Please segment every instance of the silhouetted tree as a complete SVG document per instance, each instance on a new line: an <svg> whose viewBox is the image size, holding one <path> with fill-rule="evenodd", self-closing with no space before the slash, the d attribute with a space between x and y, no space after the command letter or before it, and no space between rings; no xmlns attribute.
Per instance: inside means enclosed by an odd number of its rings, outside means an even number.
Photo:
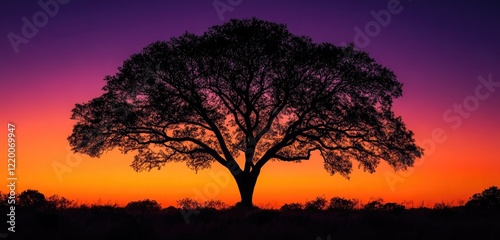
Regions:
<svg viewBox="0 0 500 240"><path fill-rule="evenodd" d="M52 208L58 209L60 210L67 209L72 206L74 205L73 201L69 200L64 197L63 197L56 195L51 195L47 200L47 205Z"/></svg>
<svg viewBox="0 0 500 240"><path fill-rule="evenodd" d="M407 208L403 205L398 203L391 202L387 202L389 203L385 203L382 207L382 209L388 211L392 211L399 212L404 210Z"/></svg>
<svg viewBox="0 0 500 240"><path fill-rule="evenodd" d="M188 198L184 198L182 199L177 201L177 203L179 206L181 208L185 210L190 210L201 209L203 205L196 200Z"/></svg>
<svg viewBox="0 0 500 240"><path fill-rule="evenodd" d="M452 208L452 205L449 203L442 201L440 202L438 202L433 205L433 209L438 210L448 210Z"/></svg>
<svg viewBox="0 0 500 240"><path fill-rule="evenodd" d="M125 209L130 211L137 212L156 212L161 210L161 206L157 201L148 199L144 199L146 200L133 201L128 203L125 207Z"/></svg>
<svg viewBox="0 0 500 240"><path fill-rule="evenodd" d="M206 209L217 210L221 210L226 209L228 208L227 204L223 202L220 200L206 200L208 201L204 201L202 205L202 208Z"/></svg>
<svg viewBox="0 0 500 240"><path fill-rule="evenodd" d="M9 205L8 201L9 193L5 193L5 194L2 192L0 192L0 207L2 207L3 208L8 206Z"/></svg>
<svg viewBox="0 0 500 240"><path fill-rule="evenodd" d="M381 159L398 171L413 165L415 159L422 155L423 149L416 145L411 131L406 128L401 118L392 113L392 100L402 95L402 85L391 70L378 64L365 52L354 50L352 46L340 47L327 43L313 43L310 38L291 34L285 25L254 19L230 21L222 25L212 27L203 35L185 34L165 42L155 42L144 48L141 53L132 55L114 76L107 76L103 95L83 104L76 104L71 117L77 122L69 139L73 151L99 157L106 151L118 148L124 153L134 151L136 155L131 166L137 171L159 169L170 161L185 161L188 167L197 170L207 168L216 162L226 167L235 178L241 197L241 205L251 207L255 184L263 166L271 160L288 161L309 160L312 151L318 151L323 158L325 168L330 174L338 173L348 178L352 170L352 161L356 160L365 171L374 172ZM235 160L242 155L245 163L240 167Z"/></svg>
<svg viewBox="0 0 500 240"><path fill-rule="evenodd" d="M313 200L307 201L306 202L303 209L313 211L321 210L325 209L327 201L324 197L318 197Z"/></svg>
<svg viewBox="0 0 500 240"><path fill-rule="evenodd" d="M290 211L295 211L302 210L304 208L302 204L300 203L285 203L285 204L281 206L280 210L283 211L287 212Z"/></svg>
<svg viewBox="0 0 500 240"><path fill-rule="evenodd" d="M20 193L18 197L19 199L19 205L24 208L35 209L41 209L46 207L47 205L47 201L44 194L41 193L37 190L28 189Z"/></svg>
<svg viewBox="0 0 500 240"><path fill-rule="evenodd" d="M486 188L483 192L474 194L465 205L467 208L480 209L500 210L500 189L496 186L492 186L487 189Z"/></svg>
<svg viewBox="0 0 500 240"><path fill-rule="evenodd" d="M338 197L334 197L330 199L330 203L329 204L328 209L337 210L353 210L356 206L358 203L358 201L354 199L352 200L347 199Z"/></svg>
<svg viewBox="0 0 500 240"><path fill-rule="evenodd" d="M363 207L366 210L380 210L382 209L384 204L383 203L383 199L379 198L380 199L375 199L365 204Z"/></svg>

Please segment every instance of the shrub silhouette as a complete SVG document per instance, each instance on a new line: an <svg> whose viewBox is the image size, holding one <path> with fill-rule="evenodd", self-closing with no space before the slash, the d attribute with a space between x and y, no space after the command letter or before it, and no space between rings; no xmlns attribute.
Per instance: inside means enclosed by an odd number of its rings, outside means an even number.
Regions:
<svg viewBox="0 0 500 240"><path fill-rule="evenodd" d="M309 201L306 202L305 205L304 209L306 210L313 211L321 210L325 209L327 201L324 197L317 197L316 199Z"/></svg>
<svg viewBox="0 0 500 240"><path fill-rule="evenodd" d="M104 221L106 219L103 217L114 217L115 219L123 216L124 214L123 208L118 206L117 204L91 204L91 206L86 210L90 213L97 219Z"/></svg>
<svg viewBox="0 0 500 240"><path fill-rule="evenodd" d="M388 211L401 211L405 210L405 206L404 205L392 202L388 202L383 205L382 209Z"/></svg>
<svg viewBox="0 0 500 240"><path fill-rule="evenodd" d="M60 210L65 209L67 209L73 206L74 205L73 201L69 200L64 197L63 197L56 195L51 195L47 200L47 206L51 208Z"/></svg>
<svg viewBox="0 0 500 240"><path fill-rule="evenodd" d="M184 198L182 199L177 201L177 203L179 206L181 208L185 210L191 210L200 209L202 206L198 201L190 198Z"/></svg>
<svg viewBox="0 0 500 240"><path fill-rule="evenodd" d="M8 201L9 193L5 193L5 194L2 192L0 192L0 207L4 207L8 206Z"/></svg>
<svg viewBox="0 0 500 240"><path fill-rule="evenodd" d="M440 210L444 210L452 208L451 204L443 202L442 200L441 202L435 203L433 207L433 209Z"/></svg>
<svg viewBox="0 0 500 240"><path fill-rule="evenodd" d="M351 200L339 197L334 197L330 199L330 203L329 204L328 209L335 210L353 210L358 203L358 200L355 199Z"/></svg>
<svg viewBox="0 0 500 240"><path fill-rule="evenodd" d="M48 202L47 201L44 194L41 193L37 190L28 189L28 190L23 191L19 196L19 205L24 208L35 209L41 209L46 207Z"/></svg>
<svg viewBox="0 0 500 240"><path fill-rule="evenodd" d="M398 210L402 207L397 203L383 203L382 199L374 199L363 207L378 211L319 211L336 205L347 210L355 200L336 197L327 202L323 197L318 197L307 202L309 209L318 211L302 211L304 204L298 203L284 204L279 211L274 209L256 209L252 210L238 209L216 210L209 207L217 208L222 201L212 200L200 203L193 199L179 200L181 206L199 208L198 213L190 219L192 223L186 224L183 220L179 209L171 206L157 212L147 212L139 214L132 214L126 209L157 209L156 200L143 200L132 202L121 208L115 204L104 204L100 201L94 204L73 205L65 209L64 198L55 195L46 199L48 206L54 206L54 202L63 203L58 211L45 210L39 211L20 211L19 224L30 231L16 231L15 239L39 239L40 232L50 236L54 239L236 239L240 240L259 239L313 239L317 236L322 236L315 239L333 239L333 235L339 239L492 239L498 239L500 220L496 211L464 211L460 208L433 209L429 208L402 210L401 214L390 209ZM24 203L27 203L26 196L38 196L32 199L41 199L39 191L30 191L23 194ZM489 199L497 191L487 191L477 195ZM437 206L449 206L441 201Z"/></svg>
<svg viewBox="0 0 500 240"><path fill-rule="evenodd" d="M128 203L125 207L125 209L130 211L137 212L156 212L161 210L161 206L157 201L148 199L144 199L146 200L133 201Z"/></svg>
<svg viewBox="0 0 500 240"><path fill-rule="evenodd" d="M206 209L219 210L223 210L228 208L227 204L220 200L206 200L208 201L204 201L202 205L202 208Z"/></svg>
<svg viewBox="0 0 500 240"><path fill-rule="evenodd" d="M367 210L371 211L374 210L379 210L383 209L383 199L380 198L372 201L371 201L364 205L364 209Z"/></svg>
<svg viewBox="0 0 500 240"><path fill-rule="evenodd" d="M295 211L302 210L304 208L303 204L299 203L285 203L280 209L280 211Z"/></svg>
<svg viewBox="0 0 500 240"><path fill-rule="evenodd" d="M469 200L466 204L465 206L470 209L481 209L496 210L500 210L500 189L496 186L492 186L487 189L486 188L483 192L474 194Z"/></svg>

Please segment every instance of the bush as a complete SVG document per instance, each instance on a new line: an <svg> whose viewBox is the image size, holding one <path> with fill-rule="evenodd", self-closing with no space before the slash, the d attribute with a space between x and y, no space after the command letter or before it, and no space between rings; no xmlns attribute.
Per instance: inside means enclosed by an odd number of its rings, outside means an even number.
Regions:
<svg viewBox="0 0 500 240"><path fill-rule="evenodd" d="M125 207L125 209L130 211L145 212L156 212L161 210L161 206L157 201L148 199L144 199L146 200L133 201L128 203Z"/></svg>
<svg viewBox="0 0 500 240"><path fill-rule="evenodd" d="M307 210L312 210L314 211L321 210L325 209L327 201L324 197L317 197L316 199L309 201L306 202L305 205L304 209Z"/></svg>
<svg viewBox="0 0 500 240"><path fill-rule="evenodd" d="M442 201L442 202L435 203L433 207L433 209L439 210L443 210L450 209L452 208L451 204L446 203Z"/></svg>
<svg viewBox="0 0 500 240"><path fill-rule="evenodd" d="M379 210L383 209L383 199L379 198L379 199L374 200L364 205L364 209L367 210Z"/></svg>
<svg viewBox="0 0 500 240"><path fill-rule="evenodd" d="M9 205L8 202L9 193L3 194L5 193L0 192L0 206L3 207L7 207Z"/></svg>
<svg viewBox="0 0 500 240"><path fill-rule="evenodd" d="M484 190L483 192L474 194L465 205L467 208L478 209L499 210L500 210L500 190L497 186L493 186L489 188Z"/></svg>
<svg viewBox="0 0 500 240"><path fill-rule="evenodd" d="M184 198L182 199L177 201L177 203L179 206L181 208L185 210L191 210L200 209L202 205L196 200L189 198Z"/></svg>
<svg viewBox="0 0 500 240"><path fill-rule="evenodd" d="M405 206L404 205L392 202L388 202L383 205L382 209L386 211L401 211L405 210Z"/></svg>
<svg viewBox="0 0 500 240"><path fill-rule="evenodd" d="M228 208L227 204L220 200L207 200L209 201L204 201L202 205L202 208L206 209L217 210L223 210Z"/></svg>
<svg viewBox="0 0 500 240"><path fill-rule="evenodd" d="M73 206L74 205L73 201L69 200L64 197L61 197L57 195L52 195L47 199L47 203L50 208L52 208L60 210L67 209Z"/></svg>
<svg viewBox="0 0 500 240"><path fill-rule="evenodd" d="M343 198L338 197L334 197L330 199L330 203L329 204L328 209L335 210L342 210L344 211L349 210L353 210L358 203L358 200L354 199L351 200Z"/></svg>
<svg viewBox="0 0 500 240"><path fill-rule="evenodd" d="M106 203L107 204L95 203L91 204L87 211L94 215L95 217L114 216L121 216L123 212L124 214L123 208L116 204Z"/></svg>
<svg viewBox="0 0 500 240"><path fill-rule="evenodd" d="M35 209L41 209L47 207L47 201L44 194L41 193L37 190L28 189L28 190L23 191L19 196L19 205L24 208Z"/></svg>
<svg viewBox="0 0 500 240"><path fill-rule="evenodd" d="M300 203L291 203L289 204L285 203L280 209L280 211L296 211L301 210L303 209L303 205Z"/></svg>

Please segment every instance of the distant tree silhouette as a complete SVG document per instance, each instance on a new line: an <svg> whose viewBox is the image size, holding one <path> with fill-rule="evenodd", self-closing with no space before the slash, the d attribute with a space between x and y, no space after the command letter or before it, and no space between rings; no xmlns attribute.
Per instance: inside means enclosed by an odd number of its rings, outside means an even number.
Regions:
<svg viewBox="0 0 500 240"><path fill-rule="evenodd" d="M189 198L184 198L182 199L177 201L177 203L179 206L181 208L185 210L190 210L201 209L203 205L196 200Z"/></svg>
<svg viewBox="0 0 500 240"><path fill-rule="evenodd" d="M223 210L228 208L227 204L223 202L220 200L206 200L208 201L204 201L202 205L202 208L206 209L217 210Z"/></svg>
<svg viewBox="0 0 500 240"><path fill-rule="evenodd" d="M465 205L468 208L477 209L481 209L500 210L500 189L496 186L492 186L484 190L483 192L474 194Z"/></svg>
<svg viewBox="0 0 500 240"><path fill-rule="evenodd" d="M338 197L333 197L332 199L331 197L328 207L328 209L337 210L343 210L343 211L347 210L351 210L355 209L355 208L358 203L358 201L354 199L352 200L347 199Z"/></svg>
<svg viewBox="0 0 500 240"><path fill-rule="evenodd" d="M63 197L57 195L53 195L48 198L47 199L47 205L52 208L58 209L60 210L69 208L74 205L74 202Z"/></svg>
<svg viewBox="0 0 500 240"><path fill-rule="evenodd" d="M9 205L8 201L9 193L5 193L5 194L2 192L0 192L0 207L7 207Z"/></svg>
<svg viewBox="0 0 500 240"><path fill-rule="evenodd" d="M366 210L371 210L369 211L375 210L379 210L383 209L384 203L383 199L379 198L371 201L365 204L363 207Z"/></svg>
<svg viewBox="0 0 500 240"><path fill-rule="evenodd" d="M385 203L382 207L382 209L388 211L392 211L397 212L405 210L407 208L403 205L398 203L391 202L387 202L389 203Z"/></svg>
<svg viewBox="0 0 500 240"><path fill-rule="evenodd" d="M324 210L326 207L327 200L323 197L317 197L313 200L307 201L306 202L304 206L304 210L315 211L320 210Z"/></svg>
<svg viewBox="0 0 500 240"><path fill-rule="evenodd" d="M286 212L290 211L294 211L303 210L304 206L300 203L285 203L285 204L281 206L280 210Z"/></svg>
<svg viewBox="0 0 500 240"><path fill-rule="evenodd" d="M144 199L146 200L133 201L128 203L125 207L125 209L130 211L137 212L156 212L161 210L161 206L156 200Z"/></svg>
<svg viewBox="0 0 500 240"><path fill-rule="evenodd" d="M74 151L96 157L117 147L124 153L136 152L132 167L137 171L159 169L168 162L184 160L189 168L196 170L208 168L215 162L224 166L231 172L239 189L242 206L251 207L255 184L263 166L271 160L290 162L309 159L313 151L320 152L326 170L332 174L337 173L348 178L352 170L352 161L356 160L365 171L374 172L381 159L397 170L404 170L423 154L423 149L416 145L411 131L406 128L401 118L392 113L392 100L402 95L402 85L391 70L378 64L365 52L354 50L353 45L341 47L326 43L313 43L310 38L291 34L285 25L254 19L232 20L222 25L212 27L202 35L185 34L165 42L154 42L125 61L115 76L107 76L103 95L83 104L76 104L71 117L76 123L68 139ZM241 167L236 161L240 155L245 160Z"/></svg>
<svg viewBox="0 0 500 240"><path fill-rule="evenodd" d="M24 208L35 209L41 209L46 207L47 205L47 201L44 194L41 193L37 190L29 189L20 193L18 197L19 199L19 205Z"/></svg>
<svg viewBox="0 0 500 240"><path fill-rule="evenodd" d="M443 201L439 202L438 202L433 205L433 209L438 210L448 210L452 208L452 205L449 203L447 203Z"/></svg>

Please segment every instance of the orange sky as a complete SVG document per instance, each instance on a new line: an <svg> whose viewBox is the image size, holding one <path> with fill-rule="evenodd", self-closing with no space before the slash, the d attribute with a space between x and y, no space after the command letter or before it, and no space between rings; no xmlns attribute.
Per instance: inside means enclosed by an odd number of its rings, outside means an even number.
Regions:
<svg viewBox="0 0 500 240"><path fill-rule="evenodd" d="M418 161L416 166L405 172L396 173L385 164L381 164L376 173L370 174L355 168L350 181L338 175L330 176L323 168L321 158L315 153L311 160L300 163L289 163L271 162L264 167L257 184L254 196L254 203L262 205L280 206L286 202L304 202L317 196L358 198L365 202L372 198L382 197L387 201L401 202L409 199L419 206L423 200L427 204L442 201L455 203L459 200L466 200L473 194L493 185L499 185L500 162L498 158L499 148L492 143L498 140L499 130L494 123L481 121L489 114L485 111L476 111L458 130L453 130L443 122L437 122L436 127L441 127L446 137L443 143L436 142L433 152L428 140L422 146L426 148L426 156ZM130 201L148 198L157 200L164 206L175 205L175 201L185 197L201 200L213 198L230 203L240 200L236 185L226 169L214 164L212 169L203 170L196 173L190 170L182 163L170 163L163 170L137 173L129 166L134 155L124 155L115 150L106 154L99 159L71 153L66 138L71 132L73 122L69 120L70 104L63 104L60 110L34 115L20 112L16 121L11 121L16 125L18 192L29 188L36 189L47 195L58 194L82 203L96 202L125 204ZM425 120L403 116L409 128L414 130L418 141L431 138L432 124L425 124ZM1 152L7 152L6 144L2 144ZM6 127L1 134L7 135Z"/></svg>

